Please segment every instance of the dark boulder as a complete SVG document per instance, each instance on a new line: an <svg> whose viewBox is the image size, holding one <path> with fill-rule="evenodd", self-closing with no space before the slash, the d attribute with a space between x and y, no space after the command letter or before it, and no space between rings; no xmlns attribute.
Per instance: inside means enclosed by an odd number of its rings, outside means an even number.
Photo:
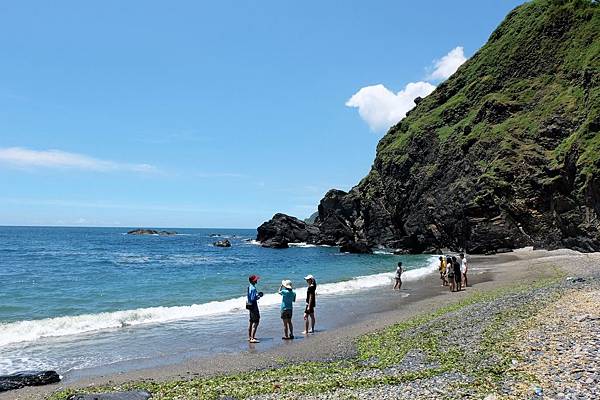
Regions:
<svg viewBox="0 0 600 400"><path fill-rule="evenodd" d="M83 394L77 394L69 396L66 400L147 400L151 398L151 394L149 392L141 390L143 391L136 391L114 392L101 393Z"/></svg>
<svg viewBox="0 0 600 400"><path fill-rule="evenodd" d="M367 244L358 242L352 242L344 244L340 247L340 252L346 253L361 254L373 254L372 250Z"/></svg>
<svg viewBox="0 0 600 400"><path fill-rule="evenodd" d="M60 377L56 371L23 371L12 374L0 376L0 392L22 388L26 386L39 386L60 382Z"/></svg>
<svg viewBox="0 0 600 400"><path fill-rule="evenodd" d="M308 224L294 217L280 213L276 213L272 219L262 224L257 230L257 239L263 247L278 248L287 248L289 243L298 243L302 242L311 243L317 243L319 232L319 228L311 224Z"/></svg>
<svg viewBox="0 0 600 400"><path fill-rule="evenodd" d="M213 246L218 247L231 247L231 243L228 239L224 239L213 243Z"/></svg>

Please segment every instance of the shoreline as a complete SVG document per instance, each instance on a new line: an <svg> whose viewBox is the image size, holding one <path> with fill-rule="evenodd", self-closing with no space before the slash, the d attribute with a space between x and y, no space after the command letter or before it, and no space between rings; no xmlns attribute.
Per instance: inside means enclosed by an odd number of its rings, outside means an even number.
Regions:
<svg viewBox="0 0 600 400"><path fill-rule="evenodd" d="M459 301L472 293L482 293L518 283L533 282L556 274L556 266L564 271L565 267L579 265L574 260L597 256L579 253L569 250L546 251L542 250L520 250L515 252L489 256L474 256L470 258L470 287L459 293L452 293L440 286L437 274L428 275L426 279L415 281L410 297L392 297L391 289L386 293L392 300L386 304L367 304L372 311L358 317L357 321L332 330L321 332L295 343L282 343L264 351L257 346L241 353L220 355L213 357L192 358L173 365L84 378L41 387L32 387L0 394L0 399L20 399L39 398L66 388L83 388L91 386L116 385L134 381L148 381L161 382L261 370L307 361L324 362L347 359L356 355L356 341L362 336L416 316ZM573 270L573 275L586 272Z"/></svg>

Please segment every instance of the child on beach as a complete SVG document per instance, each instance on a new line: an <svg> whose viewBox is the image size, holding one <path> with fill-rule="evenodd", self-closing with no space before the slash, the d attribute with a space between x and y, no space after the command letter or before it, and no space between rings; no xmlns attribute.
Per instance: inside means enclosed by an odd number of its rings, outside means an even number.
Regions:
<svg viewBox="0 0 600 400"><path fill-rule="evenodd" d="M315 325L315 319L316 293L316 281L313 275L310 274L305 277L305 279L308 285L306 299L306 306L304 314L305 327L304 334L314 333ZM309 319L310 321L311 328L309 331Z"/></svg>
<svg viewBox="0 0 600 400"><path fill-rule="evenodd" d="M282 297L282 301L280 309L281 311L281 318L283 322L284 330L284 336L281 338L285 340L294 339L293 330L292 317L293 307L293 303L296 299L296 294L293 289L292 282L289 280L283 280L281 284L280 290L278 292Z"/></svg>
<svg viewBox="0 0 600 400"><path fill-rule="evenodd" d="M260 319L260 315L258 305L258 299L263 296L263 292L257 292L256 285L260 277L256 275L252 275L248 278L250 284L247 289L247 294L246 309L249 310L249 317L248 340L251 343L259 343L255 336Z"/></svg>
<svg viewBox="0 0 600 400"><path fill-rule="evenodd" d="M401 275L403 271L402 266L402 262L398 262L395 274L395 284L393 289L396 290L401 290L402 281L401 280Z"/></svg>

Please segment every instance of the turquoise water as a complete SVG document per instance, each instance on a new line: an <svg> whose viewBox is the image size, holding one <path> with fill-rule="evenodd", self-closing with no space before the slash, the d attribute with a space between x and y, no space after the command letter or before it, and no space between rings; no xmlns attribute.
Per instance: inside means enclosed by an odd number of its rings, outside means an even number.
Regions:
<svg viewBox="0 0 600 400"><path fill-rule="evenodd" d="M0 274L3 280L0 295L0 347L4 358L0 364L0 373L33 367L51 367L64 370L93 367L135 359L140 350L132 350L140 340L155 340L155 351L164 354L186 351L190 340L185 330L204 330L216 335L223 333L232 318L240 319L249 274L261 275L260 290L267 293L260 307L275 306L279 300L275 293L282 279L290 279L299 287L304 286L303 276L313 273L319 284L318 295L323 299L388 284L399 257L390 254L360 255L340 254L338 248L301 246L283 250L266 249L254 244L255 230L177 229L177 236L140 236L126 235L127 228L78 228L0 227ZM431 267L431 256L402 256L407 271ZM231 248L213 247L212 242L226 237L233 243ZM226 350L225 344L215 342L210 351ZM126 351L122 347L125 332L132 348ZM101 347L112 356L100 357L97 353ZM154 353L148 351L142 355L151 359ZM69 356L71 350L79 354Z"/></svg>

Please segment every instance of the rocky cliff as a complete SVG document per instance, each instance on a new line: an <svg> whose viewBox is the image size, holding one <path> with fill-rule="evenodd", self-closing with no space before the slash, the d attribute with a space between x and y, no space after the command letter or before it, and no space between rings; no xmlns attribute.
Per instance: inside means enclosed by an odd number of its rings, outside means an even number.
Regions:
<svg viewBox="0 0 600 400"><path fill-rule="evenodd" d="M356 242L402 249L412 252L426 252L444 248L480 253L530 246L549 248L567 247L583 251L600 251L600 4L590 0L540 0L527 3L514 9L492 34L486 44L451 77L417 105L404 119L390 129L378 144L376 157L370 173L349 192L330 190L321 201L309 240L315 243L334 244Z"/></svg>

